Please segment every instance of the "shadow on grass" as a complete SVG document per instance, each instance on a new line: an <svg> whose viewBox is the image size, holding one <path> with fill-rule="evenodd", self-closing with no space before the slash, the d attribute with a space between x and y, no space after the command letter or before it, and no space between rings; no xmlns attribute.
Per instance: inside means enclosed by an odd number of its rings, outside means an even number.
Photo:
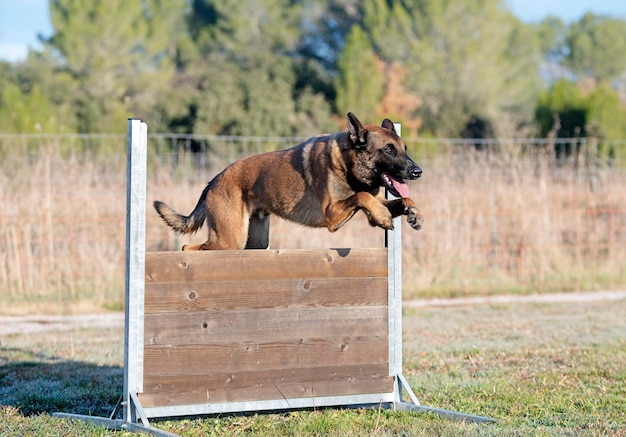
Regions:
<svg viewBox="0 0 626 437"><path fill-rule="evenodd" d="M16 407L23 415L33 415L44 413L63 412L99 416L110 416L123 390L123 368L118 366L100 365L82 361L76 361L35 353L24 349L0 347L0 405Z"/></svg>

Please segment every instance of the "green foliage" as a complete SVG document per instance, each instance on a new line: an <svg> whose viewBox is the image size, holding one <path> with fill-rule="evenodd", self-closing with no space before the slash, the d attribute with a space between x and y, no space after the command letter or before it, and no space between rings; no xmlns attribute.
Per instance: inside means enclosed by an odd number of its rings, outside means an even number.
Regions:
<svg viewBox="0 0 626 437"><path fill-rule="evenodd" d="M423 117L424 129L437 135L458 136L472 117L488 120L494 125L497 133L503 132L507 126L505 114L517 124L530 120L534 101L540 83L538 74L539 56L539 44L531 29L523 24L503 8L501 2L496 0L484 0L476 2L427 0L417 1L401 1L367 0L364 5L364 22L378 53L387 61L401 61L408 70L405 83L406 88L420 96L424 102L418 112Z"/></svg>
<svg viewBox="0 0 626 437"><path fill-rule="evenodd" d="M597 137L604 139L622 139L626 138L626 108L622 105L618 96L607 84L600 84L587 98L588 122L586 128L588 134Z"/></svg>
<svg viewBox="0 0 626 437"><path fill-rule="evenodd" d="M65 131L62 120L58 118L62 113L55 108L47 97L43 94L41 85L36 84L27 92L22 92L15 84L9 83L4 88L0 97L0 101L4 103L0 108L0 126L4 132L25 133L39 133L43 132L52 133L58 133Z"/></svg>
<svg viewBox="0 0 626 437"><path fill-rule="evenodd" d="M587 13L580 20L567 25L557 17L549 16L534 26L541 42L542 50L546 64L545 73L549 76L550 82L565 77L579 81L586 79L592 79L596 82L603 82L610 83L614 81L621 82L622 86L626 69L626 20Z"/></svg>
<svg viewBox="0 0 626 437"><path fill-rule="evenodd" d="M626 71L626 20L619 19L587 13L579 21L572 24L567 39L569 54L566 59L566 65L575 73L584 77L594 77L598 82L608 81L617 78Z"/></svg>
<svg viewBox="0 0 626 437"><path fill-rule="evenodd" d="M293 135L304 136L343 128L345 112L354 110L364 121L375 122L382 114L404 123L410 135L454 136L471 135L519 136L532 134L533 110L545 104L538 101L543 77L549 85L564 77L577 81L588 78L623 90L626 67L626 20L590 14L569 25L552 16L535 25L526 25L512 15L504 0L365 0L361 2L353 0L140 0L129 2L122 0L50 0L50 13L54 33L43 41L43 51L32 51L25 62L0 65L0 130L7 132L123 132L128 117L139 117L149 122L152 131L266 136ZM593 115L586 122L591 133L612 139L623 132L619 118L623 107L606 87L593 101ZM543 133L552 121L544 114L537 121ZM482 133L471 132L478 125L487 126Z"/></svg>
<svg viewBox="0 0 626 437"><path fill-rule="evenodd" d="M536 108L536 119L539 125L542 136L550 135L563 138L593 136L603 139L620 139L626 137L626 110L621 103L616 93L609 87L603 84L598 86L590 93L584 94L579 86L565 79L562 79L554 84L552 88L541 95Z"/></svg>
<svg viewBox="0 0 626 437"><path fill-rule="evenodd" d="M539 125L541 137L549 135L564 138L570 138L574 137L585 136L586 114L587 110L585 100L577 86L571 82L565 79L561 79L553 85L552 89L544 92L539 98L535 113L535 117Z"/></svg>
<svg viewBox="0 0 626 437"><path fill-rule="evenodd" d="M299 39L300 8L288 1L280 0L253 3L241 1L238 8L228 1L206 2L200 0L193 2L189 19L191 35L196 45L198 60L191 64L180 74L173 93L159 105L165 114L171 114L170 104L177 94L188 94L187 102L177 107L175 113L168 117L172 121L171 128L199 133L257 136L287 136L312 134L316 132L336 129L327 101L306 83L301 84L297 73L311 71L300 67L302 61L294 55Z"/></svg>
<svg viewBox="0 0 626 437"><path fill-rule="evenodd" d="M358 111L358 115L364 120L372 120L377 114L377 108L382 98L385 79L367 36L360 27L354 26L348 35L344 49L338 60L338 75L335 81L335 88L337 93L336 100L337 109L340 114L344 114L350 111Z"/></svg>
<svg viewBox="0 0 626 437"><path fill-rule="evenodd" d="M53 0L50 9L51 19L55 32L46 42L47 49L62 59L62 70L67 71L75 80L77 88L74 97L80 132L114 132L123 131L127 117L143 113L155 104L154 96L167 82L174 72L173 53L181 27L185 0L149 0L130 2L119 0L84 2L77 0Z"/></svg>
<svg viewBox="0 0 626 437"><path fill-rule="evenodd" d="M210 7L203 10L204 16L195 16L195 21L198 28L197 43L203 53L221 52L244 64L249 60L274 52L284 54L294 49L299 36L298 26L299 10L298 4L288 0L267 0L260 2L253 2L246 0L215 0L210 2L193 2L196 6L202 4ZM193 12L200 12L196 7Z"/></svg>
<svg viewBox="0 0 626 437"><path fill-rule="evenodd" d="M71 86L66 75L54 72L53 68L48 61L39 56L31 54L27 60L22 63L5 70L3 76L0 80L0 131L10 133L52 133L71 132L75 131L75 120L66 96L71 95Z"/></svg>
<svg viewBox="0 0 626 437"><path fill-rule="evenodd" d="M561 62L566 54L564 50L566 43L567 27L563 20L555 16L549 15L536 25L535 28L540 41L541 49L543 54L549 62Z"/></svg>

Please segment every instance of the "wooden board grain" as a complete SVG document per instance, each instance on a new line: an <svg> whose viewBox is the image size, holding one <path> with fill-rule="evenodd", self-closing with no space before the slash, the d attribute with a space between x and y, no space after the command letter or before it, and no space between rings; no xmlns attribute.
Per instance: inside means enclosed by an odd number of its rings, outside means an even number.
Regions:
<svg viewBox="0 0 626 437"><path fill-rule="evenodd" d="M385 337L337 337L333 338L312 338L308 339L296 338L281 341L253 342L239 342L198 345L172 346L145 346L144 351L144 376L198 373L205 373L210 370L222 372L227 369L232 372L253 371L274 369L323 367L327 366L384 363L388 362L387 353L388 343Z"/></svg>
<svg viewBox="0 0 626 437"><path fill-rule="evenodd" d="M303 368L266 369L250 371L232 372L227 369L220 371L213 369L208 369L203 373L189 373L178 375L153 375L144 377L144 388L147 393L170 393L200 391L200 392L222 390L248 389L258 386L271 385L288 381L294 383L309 383L317 378L332 381L346 380L358 378L364 379L374 379L378 380L388 375L388 365L383 363L365 364L326 366Z"/></svg>
<svg viewBox="0 0 626 437"><path fill-rule="evenodd" d="M313 277L313 271L308 277L293 279L274 279L222 280L150 283L146 284L145 314L175 313L214 310L283 308L329 306L386 305L388 297L387 290L387 277L348 277L326 278Z"/></svg>
<svg viewBox="0 0 626 437"><path fill-rule="evenodd" d="M182 317L179 313L150 314L145 316L145 345L184 345L195 344L199 345L242 341L257 342L276 341L295 338L302 339L333 337L339 335L346 337L384 336L387 331L388 310L385 306L364 306L360 307L283 308L222 311L216 310L201 312L191 312Z"/></svg>
<svg viewBox="0 0 626 437"><path fill-rule="evenodd" d="M285 250L205 251L171 252L146 252L145 283L202 281L213 280L236 280L293 279L299 279L311 277L387 277L387 248L371 249Z"/></svg>
<svg viewBox="0 0 626 437"><path fill-rule="evenodd" d="M353 395L375 393L389 393L393 391L393 378L387 375L379 377L363 376L334 380L317 379L313 381L294 382L288 381L242 388L229 388L225 389L209 387L209 388L197 386L189 391L173 391L149 392L140 394L139 398L143 406L147 408L155 407L221 403L226 402L240 402L285 399L287 404L290 398L318 398L324 396Z"/></svg>

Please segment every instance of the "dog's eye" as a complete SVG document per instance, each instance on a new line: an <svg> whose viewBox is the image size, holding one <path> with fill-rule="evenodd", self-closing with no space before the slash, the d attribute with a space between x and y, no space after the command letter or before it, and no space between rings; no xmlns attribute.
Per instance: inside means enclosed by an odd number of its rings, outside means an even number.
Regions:
<svg viewBox="0 0 626 437"><path fill-rule="evenodd" d="M397 152L393 144L387 144L383 149L385 153L392 156L396 156Z"/></svg>

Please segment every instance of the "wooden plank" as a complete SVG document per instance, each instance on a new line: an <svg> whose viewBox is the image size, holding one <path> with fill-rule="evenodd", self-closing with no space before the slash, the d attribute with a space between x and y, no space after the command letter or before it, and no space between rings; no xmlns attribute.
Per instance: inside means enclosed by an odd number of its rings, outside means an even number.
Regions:
<svg viewBox="0 0 626 437"><path fill-rule="evenodd" d="M387 287L388 282L386 277L361 277L317 278L310 275L305 278L290 279L240 280L228 280L158 283L146 283L145 313L149 314L190 312L217 309L271 308L294 307L377 305L387 305L388 297Z"/></svg>
<svg viewBox="0 0 626 437"><path fill-rule="evenodd" d="M368 375L338 380L291 383L292 382L263 385L247 388L227 390L204 390L196 389L189 392L173 393L164 392L160 393L142 393L138 395L143 407L147 408L173 406L222 403L227 402L237 402L284 399L288 400L294 398L309 398L314 399L319 397L379 393L393 393L393 377L383 375L376 379Z"/></svg>
<svg viewBox="0 0 626 437"><path fill-rule="evenodd" d="M206 281L211 280L237 280L298 279L316 277L387 277L387 248L382 248L370 249L286 250L199 251L179 252L146 252L145 283Z"/></svg>
<svg viewBox="0 0 626 437"><path fill-rule="evenodd" d="M144 346L144 377L159 375L181 375L186 374L229 371L235 373L246 371L256 371L273 369L306 368L311 367L313 362L317 366L388 363L388 341L386 337L337 337L335 338L297 338L275 342L245 342L217 344L177 346Z"/></svg>
<svg viewBox="0 0 626 437"><path fill-rule="evenodd" d="M367 307L354 307L291 308L193 312L182 315L177 313L154 314L145 316L144 329L145 345L198 345L246 341L247 342L265 342L296 338L300 339L332 337L336 336L351 337L384 336L388 333L388 311L386 306Z"/></svg>
<svg viewBox="0 0 626 437"><path fill-rule="evenodd" d="M143 393L182 393L197 390L201 392L212 391L242 389L250 389L254 387L288 382L293 383L308 383L319 380L335 381L360 377L369 377L373 379L378 379L388 375L388 363L364 364L360 363L355 365L347 365L324 367L323 366L304 368L273 369L233 373L229 371L213 372L208 372L200 374L164 375L154 375L144 377Z"/></svg>

